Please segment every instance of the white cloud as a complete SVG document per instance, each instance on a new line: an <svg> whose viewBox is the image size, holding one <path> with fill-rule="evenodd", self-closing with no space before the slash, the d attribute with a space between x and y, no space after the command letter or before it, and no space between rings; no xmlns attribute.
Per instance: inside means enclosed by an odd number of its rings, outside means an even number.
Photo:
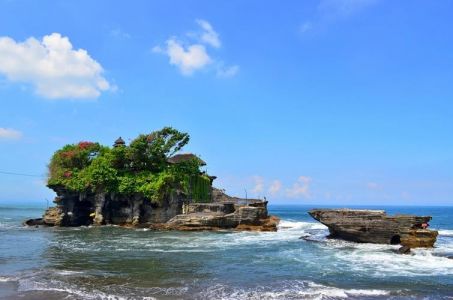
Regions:
<svg viewBox="0 0 453 300"><path fill-rule="evenodd" d="M257 195L258 195L262 193L264 189L264 179L260 176L254 176L253 179L254 183L254 187L251 192Z"/></svg>
<svg viewBox="0 0 453 300"><path fill-rule="evenodd" d="M193 42L187 41L184 42L174 37L168 39L164 47L157 45L152 48L152 52L156 53L163 54L169 57L169 63L175 66L180 70L181 74L187 76L191 75L196 71L205 69L211 65L211 70L215 70L217 77L222 78L230 78L236 75L239 71L239 66L237 65L225 66L222 61L214 58L208 52L206 46L211 46L215 48L221 48L221 42L218 34L213 28L211 24L205 20L197 19L196 23L204 30L200 33L190 33L187 35Z"/></svg>
<svg viewBox="0 0 453 300"><path fill-rule="evenodd" d="M300 176L296 182L294 183L292 187L287 189L286 192L286 196L292 198L296 198L301 197L306 198L310 198L310 185L312 180L310 177L304 176Z"/></svg>
<svg viewBox="0 0 453 300"><path fill-rule="evenodd" d="M220 48L221 44L218 33L215 31L210 23L206 21L201 19L197 19L196 22L203 30L203 31L200 36L201 41L204 43L216 48Z"/></svg>
<svg viewBox="0 0 453 300"><path fill-rule="evenodd" d="M54 33L44 36L41 40L31 37L23 42L18 42L8 37L0 37L0 74L2 74L10 81L27 83L32 85L38 95L52 99L57 99L68 98L79 99L96 98L100 96L101 92L106 91L112 88L109 83L103 76L103 68L99 63L90 57L86 50L82 49L75 50L67 37L63 37L58 33Z"/></svg>
<svg viewBox="0 0 453 300"><path fill-rule="evenodd" d="M204 46L200 44L195 44L191 45L186 48L180 43L174 39L170 39L166 42L167 46L165 50L160 49L162 51L168 56L170 60L170 64L177 66L180 70L183 75L191 75L194 71L199 70L203 68L208 64L212 63L212 59L208 55ZM153 50L155 52L159 52L159 47L154 47Z"/></svg>
<svg viewBox="0 0 453 300"><path fill-rule="evenodd" d="M0 126L0 140L17 140L21 138L22 136L22 132L19 131L14 129L8 128L1 128Z"/></svg>
<svg viewBox="0 0 453 300"><path fill-rule="evenodd" d="M281 190L282 186L282 185L281 181L277 180L273 180L268 190L271 195L275 195Z"/></svg>

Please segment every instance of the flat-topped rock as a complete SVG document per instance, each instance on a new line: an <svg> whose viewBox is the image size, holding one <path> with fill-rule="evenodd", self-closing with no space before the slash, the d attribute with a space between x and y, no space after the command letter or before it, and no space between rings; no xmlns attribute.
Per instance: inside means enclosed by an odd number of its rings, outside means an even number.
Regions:
<svg viewBox="0 0 453 300"><path fill-rule="evenodd" d="M191 231L198 230L207 230L230 229L242 230L265 231L276 231L279 219L275 217L268 216L267 211L267 202L248 204L250 205L235 205L232 203L224 203L202 204L195 203L187 205L185 209L186 213L177 215L163 225L165 229L187 230Z"/></svg>
<svg viewBox="0 0 453 300"><path fill-rule="evenodd" d="M400 215L388 216L384 210L366 210L344 209L314 209L308 212L312 217L328 227L330 233L329 237L342 239L357 242L388 244L400 244L409 248L424 247L433 247L438 235L437 231L426 229L429 222L432 218L428 216Z"/></svg>

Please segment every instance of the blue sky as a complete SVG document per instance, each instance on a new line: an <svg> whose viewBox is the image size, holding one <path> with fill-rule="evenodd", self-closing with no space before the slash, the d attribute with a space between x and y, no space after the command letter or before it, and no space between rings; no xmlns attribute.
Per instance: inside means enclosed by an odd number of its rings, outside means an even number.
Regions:
<svg viewBox="0 0 453 300"><path fill-rule="evenodd" d="M30 1L0 0L0 171L42 175L38 178L0 174L0 201L14 200L39 202L54 196L45 186L46 165L53 152L67 143L90 140L110 145L119 135L128 140L138 135L169 125L191 134L191 143L184 151L199 154L208 164L208 172L218 176L217 185L236 195L265 196L273 203L311 204L360 204L453 205L453 3L448 1L317 0L309 1L128 1Z"/></svg>

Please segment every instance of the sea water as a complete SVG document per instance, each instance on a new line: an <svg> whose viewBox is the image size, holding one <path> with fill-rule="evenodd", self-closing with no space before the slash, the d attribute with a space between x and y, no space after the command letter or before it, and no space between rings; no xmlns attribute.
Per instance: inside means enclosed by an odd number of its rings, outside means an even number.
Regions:
<svg viewBox="0 0 453 300"><path fill-rule="evenodd" d="M398 246L354 243L326 238L328 232L326 227L312 219L307 213L309 206L270 206L270 212L281 218L278 232L157 232L144 229L127 229L113 226L66 228L28 228L21 225L23 219L41 216L44 208L26 205L2 204L0 208L0 299L409 299L453 299L453 258L453 229L453 207L369 207L383 209L390 213L405 213L434 216L430 228L440 230L435 249L415 249L409 256L396 253Z"/></svg>

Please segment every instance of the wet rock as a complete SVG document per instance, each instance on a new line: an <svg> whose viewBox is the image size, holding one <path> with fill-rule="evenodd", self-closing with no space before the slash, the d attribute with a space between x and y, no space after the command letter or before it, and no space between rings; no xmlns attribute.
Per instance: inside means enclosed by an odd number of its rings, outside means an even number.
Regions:
<svg viewBox="0 0 453 300"><path fill-rule="evenodd" d="M406 246L403 246L398 249L398 253L403 254L410 254L411 250L410 247Z"/></svg>
<svg viewBox="0 0 453 300"><path fill-rule="evenodd" d="M300 235L299 239L304 239L304 240L310 237L312 235L308 234L305 234L301 236Z"/></svg>
<svg viewBox="0 0 453 300"><path fill-rule="evenodd" d="M63 224L64 219L65 215L62 211L60 207L52 207L48 209L47 209L44 214L43 219L44 224L48 226L59 226Z"/></svg>
<svg viewBox="0 0 453 300"><path fill-rule="evenodd" d="M23 222L23 225L26 226L40 226L45 225L44 220L43 222L43 218L38 218L34 219L29 219Z"/></svg>
<svg viewBox="0 0 453 300"><path fill-rule="evenodd" d="M421 216L405 215L387 216L384 210L365 210L343 209L315 209L308 212L312 217L328 227L331 238L338 238L350 241L360 242L402 245L410 248L425 247L433 247L438 235L437 231L422 229L422 224L426 224L431 220L431 216Z"/></svg>

